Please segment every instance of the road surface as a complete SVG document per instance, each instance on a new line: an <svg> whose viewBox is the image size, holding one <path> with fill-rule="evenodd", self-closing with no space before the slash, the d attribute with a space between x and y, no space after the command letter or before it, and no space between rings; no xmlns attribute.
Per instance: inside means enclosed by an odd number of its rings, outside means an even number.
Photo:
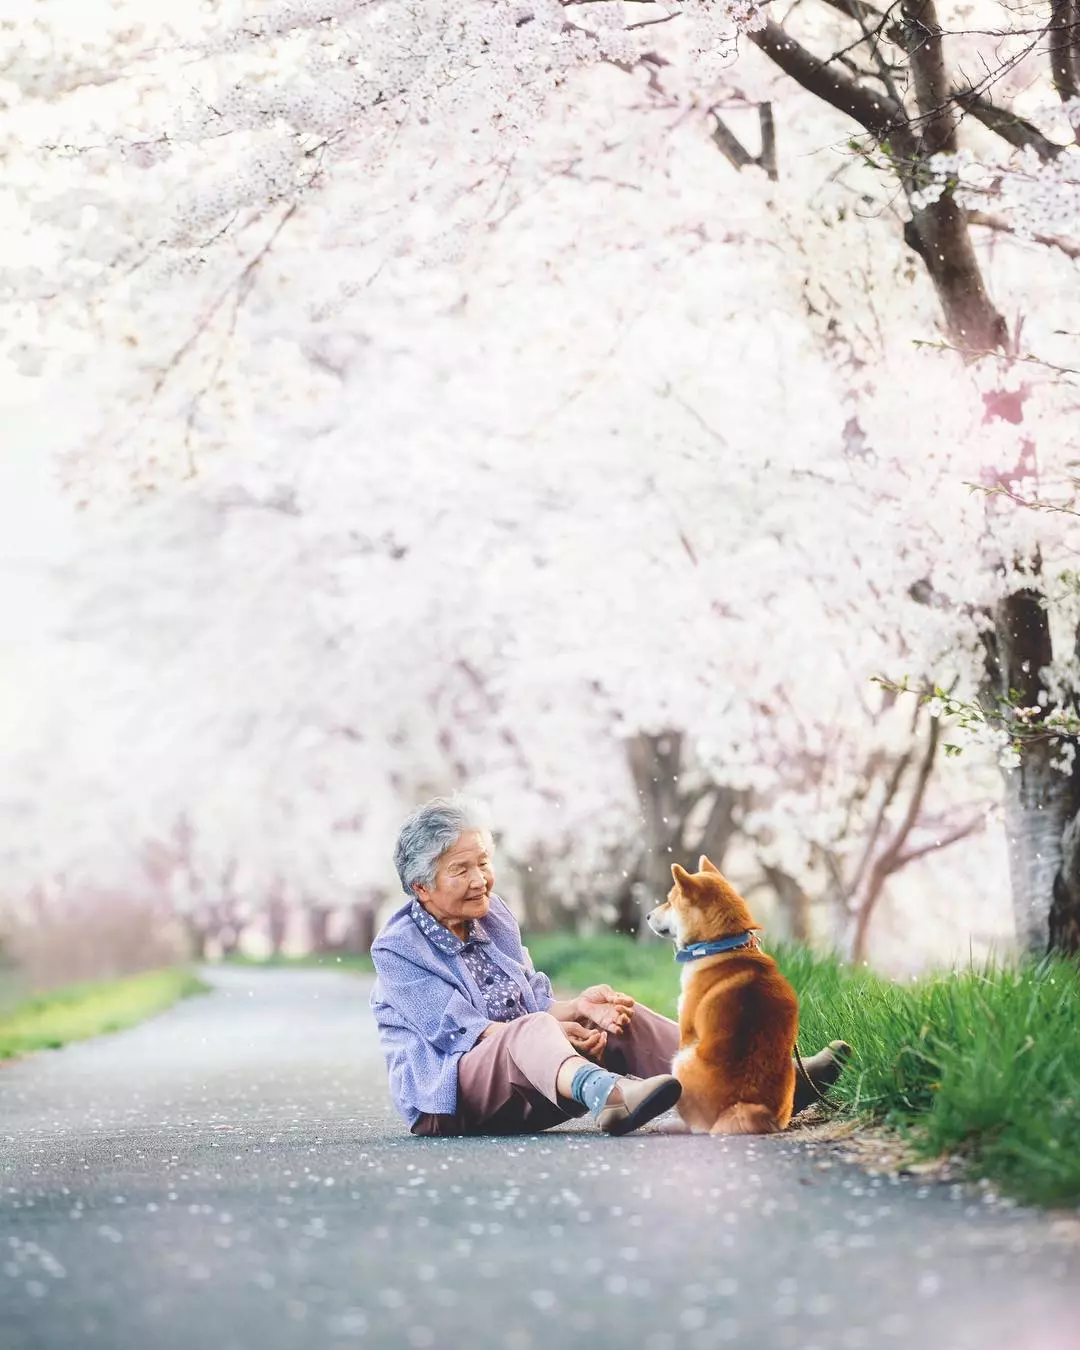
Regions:
<svg viewBox="0 0 1080 1350"><path fill-rule="evenodd" d="M728 1345L763 1350L1073 1350L1080 1341L1080 1222L985 1204L959 1188L869 1177L794 1136L758 1140L679 1137L657 1128L616 1141L583 1124L519 1140L414 1140L391 1112L367 1000L369 981L338 973L217 968L209 974L215 990L133 1030L0 1067L0 1347L4 1350L295 1350L357 1346L389 1350L711 1350Z"/></svg>

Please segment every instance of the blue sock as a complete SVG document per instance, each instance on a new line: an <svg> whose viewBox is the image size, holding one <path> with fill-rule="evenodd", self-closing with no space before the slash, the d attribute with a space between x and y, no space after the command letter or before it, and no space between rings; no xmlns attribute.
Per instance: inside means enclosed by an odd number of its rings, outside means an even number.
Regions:
<svg viewBox="0 0 1080 1350"><path fill-rule="evenodd" d="M574 1100L587 1107L592 1117L597 1117L603 1109L612 1091L619 1081L618 1076L600 1067L584 1065L575 1072L571 1087L571 1095Z"/></svg>

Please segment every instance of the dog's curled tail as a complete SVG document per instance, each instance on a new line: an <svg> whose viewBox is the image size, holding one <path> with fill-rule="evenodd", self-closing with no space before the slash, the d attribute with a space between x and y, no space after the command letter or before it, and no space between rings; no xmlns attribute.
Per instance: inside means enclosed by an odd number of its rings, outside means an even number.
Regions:
<svg viewBox="0 0 1080 1350"><path fill-rule="evenodd" d="M743 1135L754 1134L770 1134L780 1132L781 1126L775 1113L762 1104L738 1102L720 1114L710 1133L715 1134Z"/></svg>

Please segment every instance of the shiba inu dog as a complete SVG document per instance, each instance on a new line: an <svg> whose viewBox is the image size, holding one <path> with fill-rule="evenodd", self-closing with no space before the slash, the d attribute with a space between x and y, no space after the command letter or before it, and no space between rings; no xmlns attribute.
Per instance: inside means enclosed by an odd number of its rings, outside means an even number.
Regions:
<svg viewBox="0 0 1080 1350"><path fill-rule="evenodd" d="M683 966L679 1006L680 1048L671 1069L684 1088L677 1110L692 1131L719 1134L764 1134L782 1131L791 1119L795 1089L795 1070L792 1057L798 1029L798 1007L795 992L768 955L759 949L754 931L759 929L745 902L704 855L693 875L677 864L672 867L674 884L666 900L646 917L652 931L676 941L676 958Z"/></svg>

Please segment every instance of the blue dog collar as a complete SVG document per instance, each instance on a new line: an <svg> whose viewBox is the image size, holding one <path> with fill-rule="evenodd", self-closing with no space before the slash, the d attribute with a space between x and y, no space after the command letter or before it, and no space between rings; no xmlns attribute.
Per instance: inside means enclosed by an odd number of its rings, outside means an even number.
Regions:
<svg viewBox="0 0 1080 1350"><path fill-rule="evenodd" d="M740 934L716 940L693 943L675 950L675 960L679 963L685 963L698 959L746 947L752 944L754 936L751 930Z"/></svg>

